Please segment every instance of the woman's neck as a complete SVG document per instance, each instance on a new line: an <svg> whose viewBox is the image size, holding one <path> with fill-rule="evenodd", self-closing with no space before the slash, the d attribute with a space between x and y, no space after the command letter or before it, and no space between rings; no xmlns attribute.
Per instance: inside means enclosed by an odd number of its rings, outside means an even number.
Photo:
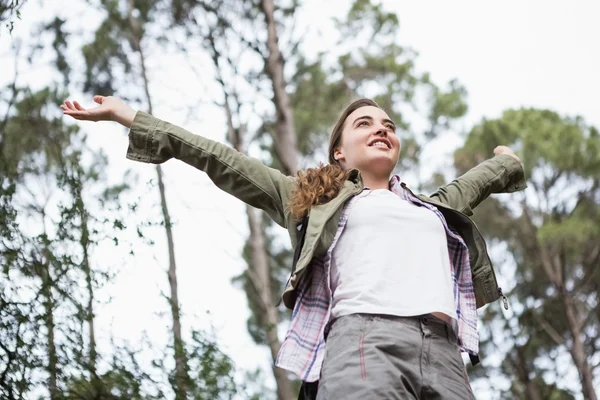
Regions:
<svg viewBox="0 0 600 400"><path fill-rule="evenodd" d="M361 176L363 181L363 185L368 188L372 190L381 189L389 189L389 177L383 176L374 176L367 174L361 172Z"/></svg>

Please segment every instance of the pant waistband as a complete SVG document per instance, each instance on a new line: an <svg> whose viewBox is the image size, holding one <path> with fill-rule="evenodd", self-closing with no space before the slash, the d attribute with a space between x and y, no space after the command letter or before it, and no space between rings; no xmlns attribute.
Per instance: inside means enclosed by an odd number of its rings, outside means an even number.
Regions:
<svg viewBox="0 0 600 400"><path fill-rule="evenodd" d="M406 324L413 326L423 331L427 330L432 333L448 339L449 342L454 343L458 343L457 328L449 324L445 321L431 314L427 314L415 316L398 316L383 314L350 314L350 315L339 317L338 319L350 317L371 318ZM332 324L336 322L333 320Z"/></svg>

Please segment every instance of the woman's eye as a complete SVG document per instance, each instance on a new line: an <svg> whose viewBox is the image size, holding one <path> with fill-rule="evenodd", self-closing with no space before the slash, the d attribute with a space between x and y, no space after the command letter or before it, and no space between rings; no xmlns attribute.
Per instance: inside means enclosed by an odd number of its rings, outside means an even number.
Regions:
<svg viewBox="0 0 600 400"><path fill-rule="evenodd" d="M361 121L360 123L359 121L358 127L363 126L368 126L368 122L366 121Z"/></svg>

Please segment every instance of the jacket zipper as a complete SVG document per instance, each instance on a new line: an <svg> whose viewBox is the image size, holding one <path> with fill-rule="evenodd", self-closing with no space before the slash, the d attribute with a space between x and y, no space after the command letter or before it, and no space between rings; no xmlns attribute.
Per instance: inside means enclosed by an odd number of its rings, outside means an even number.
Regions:
<svg viewBox="0 0 600 400"><path fill-rule="evenodd" d="M497 289L500 296L503 302L503 305L506 311L507 309L508 311L509 307L508 300L506 296L504 295L501 287L498 287Z"/></svg>
<svg viewBox="0 0 600 400"><path fill-rule="evenodd" d="M487 260L492 269L492 273L495 281L496 281L497 290L503 303L505 310L509 309L508 299L503 293L502 289L497 283L497 278L492 266L492 262L490 258L488 253L487 244L485 240L483 240L484 248ZM470 219L470 218L463 213L457 210L453 210L466 218L469 222L475 229L482 238L483 236L479 229Z"/></svg>

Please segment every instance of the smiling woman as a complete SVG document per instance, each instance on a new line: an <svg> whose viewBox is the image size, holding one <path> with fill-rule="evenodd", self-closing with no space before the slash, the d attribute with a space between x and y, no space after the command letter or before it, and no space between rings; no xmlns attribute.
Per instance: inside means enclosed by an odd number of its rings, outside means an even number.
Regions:
<svg viewBox="0 0 600 400"><path fill-rule="evenodd" d="M500 146L493 150L496 155L430 196L416 195L392 172L398 161L401 144L395 133L395 126L386 113L372 100L362 99L350 104L342 113L333 130L329 145L329 164L299 172L297 177L288 177L228 147L133 109L115 97L94 96L99 106L89 110L68 101L62 106L65 114L80 120L113 120L130 128L127 158L148 163L160 163L177 158L207 173L217 186L248 204L263 209L279 224L287 228L295 251L291 277L282 296L283 303L293 311L291 324L275 364L294 373L303 381L300 398L335 399L377 399L400 398L431 399L462 399L473 398L460 353L467 352L475 364L478 359L477 308L502 297L482 236L469 218L473 209L490 194L512 192L526 188L520 160L508 147Z"/></svg>
<svg viewBox="0 0 600 400"><path fill-rule="evenodd" d="M296 189L292 195L290 206L291 213L298 219L304 217L313 205L324 204L328 202L337 195L347 177L349 172L354 169L361 171L362 178L365 185L374 189L379 188L388 188L390 174L397 163L400 151L400 142L395 133L396 129L395 125L388 116L374 101L367 99L361 99L354 102L345 109L334 128L329 143L329 165L321 168L310 168L300 173Z"/></svg>

